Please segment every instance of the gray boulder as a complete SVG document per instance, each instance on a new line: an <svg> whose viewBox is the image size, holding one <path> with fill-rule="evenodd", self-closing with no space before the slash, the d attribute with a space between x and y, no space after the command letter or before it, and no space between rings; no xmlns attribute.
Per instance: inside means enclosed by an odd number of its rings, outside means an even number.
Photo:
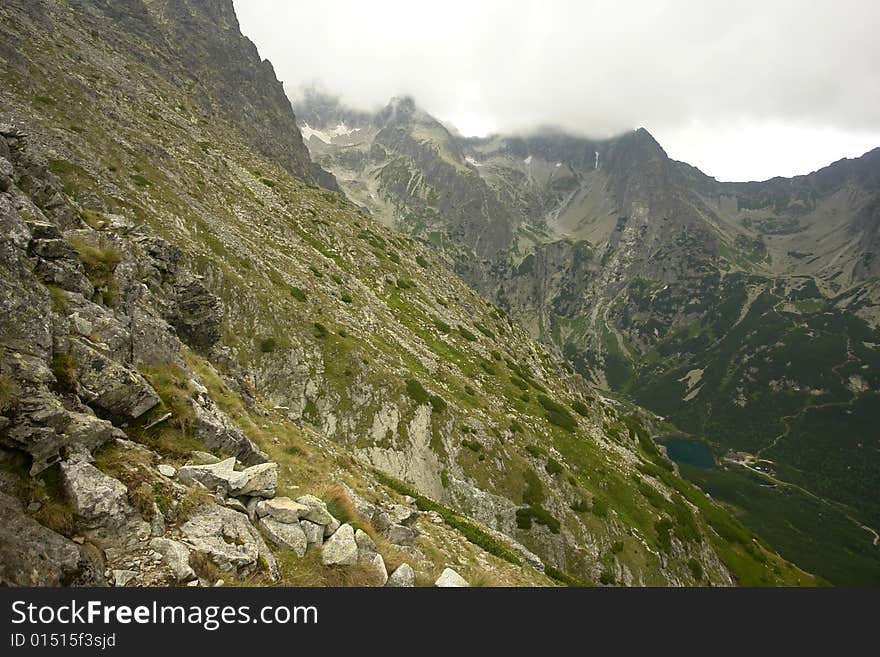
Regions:
<svg viewBox="0 0 880 657"><path fill-rule="evenodd" d="M311 508L294 501L288 497L276 497L271 499L258 502L256 506L256 514L260 517L268 516L279 522L286 523L296 523L308 513Z"/></svg>
<svg viewBox="0 0 880 657"><path fill-rule="evenodd" d="M435 587L470 587L469 583L453 569L446 567L435 582Z"/></svg>
<svg viewBox="0 0 880 657"><path fill-rule="evenodd" d="M354 529L347 523L340 526L338 530L323 544L321 556L323 565L342 565L351 566L356 564L358 560L358 547L356 542Z"/></svg>
<svg viewBox="0 0 880 657"><path fill-rule="evenodd" d="M413 528L398 524L394 524L387 528L384 532L385 537L392 543L396 545L408 546L412 546L415 540L418 535L418 531Z"/></svg>
<svg viewBox="0 0 880 657"><path fill-rule="evenodd" d="M385 586L390 587L415 587L415 572L409 564L403 563L389 576Z"/></svg>
<svg viewBox="0 0 880 657"><path fill-rule="evenodd" d="M235 486L230 490L230 494L237 496L246 496L269 498L274 497L277 485L278 467L274 461L251 466L239 473L239 478L234 482Z"/></svg>
<svg viewBox="0 0 880 657"><path fill-rule="evenodd" d="M269 516L259 518L258 525L270 542L279 547L289 549L296 553L300 558L304 555L307 549L308 541L306 536L299 523L293 523L281 522Z"/></svg>
<svg viewBox="0 0 880 657"><path fill-rule="evenodd" d="M70 341L71 351L75 365L80 396L99 413L118 423L131 422L161 402L160 398L146 380L135 370L125 367L77 339Z"/></svg>
<svg viewBox="0 0 880 657"><path fill-rule="evenodd" d="M196 514L180 527L185 538L185 542L192 550L206 555L223 570L245 574L249 574L259 569L261 560L265 565L269 575L274 581L278 576L277 562L258 531L248 520L247 516L230 509L213 504L206 504L197 510Z"/></svg>
<svg viewBox="0 0 880 657"><path fill-rule="evenodd" d="M60 586L77 582L83 568L82 557L79 546L69 539L45 527L26 514L17 499L0 492L0 586Z"/></svg>
<svg viewBox="0 0 880 657"><path fill-rule="evenodd" d="M307 520L300 521L300 526L303 530L306 536L307 542L309 547L319 547L323 544L324 538L324 528L322 526Z"/></svg>
<svg viewBox="0 0 880 657"><path fill-rule="evenodd" d="M327 526L333 522L333 517L329 512L325 503L318 498L312 495L305 495L296 499L296 502L308 508L308 512L300 516L302 518L323 526Z"/></svg>
<svg viewBox="0 0 880 657"><path fill-rule="evenodd" d="M171 539L158 537L154 538L150 541L150 547L161 555L163 559L179 582L188 581L195 578L195 574L189 563L190 550L182 543Z"/></svg>
<svg viewBox="0 0 880 657"><path fill-rule="evenodd" d="M179 468L177 472L178 478L184 484L200 483L208 489L213 491L220 486L229 492L239 480L240 474L234 470L236 461L233 456L222 461L205 465L186 465Z"/></svg>
<svg viewBox="0 0 880 657"><path fill-rule="evenodd" d="M62 482L66 495L77 516L85 525L93 528L98 526L109 527L121 526L134 513L127 500L127 488L119 481L105 474L89 463L81 462L74 463L62 462L60 466Z"/></svg>

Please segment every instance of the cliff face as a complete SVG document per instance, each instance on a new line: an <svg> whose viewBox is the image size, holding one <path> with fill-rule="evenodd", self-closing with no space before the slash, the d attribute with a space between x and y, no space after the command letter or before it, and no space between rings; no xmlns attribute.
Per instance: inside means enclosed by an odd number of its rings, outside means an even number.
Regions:
<svg viewBox="0 0 880 657"><path fill-rule="evenodd" d="M76 11L78 24L90 39L92 34L124 53L129 64L135 66L124 79L117 78L113 83L119 103L141 91L140 75L158 76L171 85L185 91L192 110L191 121L204 121L219 118L233 127L246 144L262 155L276 162L298 178L331 189L337 189L333 177L313 163L302 141L290 103L269 61L260 59L256 46L241 33L231 0L190 1L170 0L145 1L141 0L82 0L71 3L10 3L48 29L67 11ZM156 106L161 108L162 98L155 98Z"/></svg>

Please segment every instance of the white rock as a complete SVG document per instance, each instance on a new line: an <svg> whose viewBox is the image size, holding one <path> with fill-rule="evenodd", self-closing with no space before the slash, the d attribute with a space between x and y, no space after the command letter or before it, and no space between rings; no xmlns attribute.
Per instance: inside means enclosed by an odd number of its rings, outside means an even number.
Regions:
<svg viewBox="0 0 880 657"><path fill-rule="evenodd" d="M138 574L137 571L122 569L112 571L113 581L114 586L119 587L124 587L134 579Z"/></svg>
<svg viewBox="0 0 880 657"><path fill-rule="evenodd" d="M388 580L388 573L382 555L378 553L374 553L372 557L363 562L367 567L375 573L375 586L385 586Z"/></svg>
<svg viewBox="0 0 880 657"><path fill-rule="evenodd" d="M305 495L296 499L296 502L309 508L309 511L300 517L325 527L332 522L333 518L327 509L326 504L318 498L312 495Z"/></svg>
<svg viewBox="0 0 880 657"><path fill-rule="evenodd" d="M185 545L175 540L164 538L153 538L150 542L150 547L158 553L164 560L170 568L178 581L188 581L194 578L195 574L189 563L190 551Z"/></svg>
<svg viewBox="0 0 880 657"><path fill-rule="evenodd" d="M270 516L275 520L279 522L295 523L306 516L310 511L310 507L294 501L288 497L276 497L268 500L260 501L256 506L256 513L258 517Z"/></svg>
<svg viewBox="0 0 880 657"><path fill-rule="evenodd" d="M159 473L166 477L171 478L175 476L176 472L176 468L168 464L159 464L158 469Z"/></svg>
<svg viewBox="0 0 880 657"><path fill-rule="evenodd" d="M324 538L324 528L322 526L307 520L300 521L300 526L303 530L306 536L309 548L315 546L319 547L323 544Z"/></svg>
<svg viewBox="0 0 880 657"><path fill-rule="evenodd" d="M414 587L415 583L415 572L409 564L403 563L390 575L386 584L387 587Z"/></svg>
<svg viewBox="0 0 880 657"><path fill-rule="evenodd" d="M235 498L227 498L224 502L225 506L239 512L244 514L248 514L247 507L239 499Z"/></svg>
<svg viewBox="0 0 880 657"><path fill-rule="evenodd" d="M78 516L92 526L121 524L132 511L127 499L127 488L119 481L103 473L91 464L83 462L73 463L61 462L62 481L66 495Z"/></svg>
<svg viewBox="0 0 880 657"><path fill-rule="evenodd" d="M453 569L446 567L438 578L435 583L435 587L470 587L469 583Z"/></svg>
<svg viewBox="0 0 880 657"><path fill-rule="evenodd" d="M258 520L258 526L263 532L270 542L279 547L289 549L296 553L300 558L304 555L307 549L308 543L305 533L298 523L291 523L279 522L268 515Z"/></svg>
<svg viewBox="0 0 880 657"><path fill-rule="evenodd" d="M339 521L334 517L330 514L330 521L324 528L324 534L325 538L328 537L337 531L340 526Z"/></svg>
<svg viewBox="0 0 880 657"><path fill-rule="evenodd" d="M355 541L355 534L353 528L347 523L340 526L339 529L323 544L321 557L323 565L353 565L357 563L358 555L358 547Z"/></svg>
<svg viewBox="0 0 880 657"><path fill-rule="evenodd" d="M177 472L179 480L187 485L196 482L201 484L211 491L221 487L228 491L232 490L240 481L241 474L234 470L236 460L233 456L217 463L205 465L184 465Z"/></svg>
<svg viewBox="0 0 880 657"><path fill-rule="evenodd" d="M274 497L277 484L278 465L273 462L267 462L248 467L239 474L240 478L230 490L231 494L237 496L247 495L257 497L270 498Z"/></svg>

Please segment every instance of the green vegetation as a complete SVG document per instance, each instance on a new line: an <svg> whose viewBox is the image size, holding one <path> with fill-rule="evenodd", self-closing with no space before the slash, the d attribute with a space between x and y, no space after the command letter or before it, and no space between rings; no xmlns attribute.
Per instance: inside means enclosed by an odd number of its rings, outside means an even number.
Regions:
<svg viewBox="0 0 880 657"><path fill-rule="evenodd" d="M463 326L459 326L458 329L459 332L462 337L469 341L476 341L477 339L476 335Z"/></svg>
<svg viewBox="0 0 880 657"><path fill-rule="evenodd" d="M274 351L277 347L277 340L273 337L268 337L260 339L259 346L261 352L266 353L270 353Z"/></svg>
<svg viewBox="0 0 880 657"><path fill-rule="evenodd" d="M499 541L475 525L444 506L422 495L417 491L404 483L385 474L380 471L374 471L374 475L379 482L400 493L415 498L417 507L423 511L435 511L442 517L447 524L461 532L469 541L488 552L513 564L520 565L521 561L512 551Z"/></svg>
<svg viewBox="0 0 880 657"><path fill-rule="evenodd" d="M76 391L77 383L77 364L75 359L71 354L57 353L53 358L50 365L50 369L55 377L57 389L63 393L71 393Z"/></svg>
<svg viewBox="0 0 880 657"><path fill-rule="evenodd" d="M563 466L557 461L551 457L547 462L545 466L545 471L552 476L562 473L564 470Z"/></svg>
<svg viewBox="0 0 880 657"><path fill-rule="evenodd" d="M116 268L122 259L122 255L116 247L103 239L95 243L79 236L70 240L77 252L84 267L86 275L99 292L105 305L115 306L118 290L114 274Z"/></svg>
<svg viewBox="0 0 880 657"><path fill-rule="evenodd" d="M578 427L577 422L564 406L554 401L545 395L541 393L538 397L539 404L546 410L546 417L549 422L566 430L572 432Z"/></svg>
<svg viewBox="0 0 880 657"><path fill-rule="evenodd" d="M290 290L292 297L298 301L303 302L307 301L307 295L303 290L298 287L291 287Z"/></svg>
<svg viewBox="0 0 880 657"><path fill-rule="evenodd" d="M418 265L423 268L427 268L428 267L428 263L426 259L421 255L417 255L415 259Z"/></svg>

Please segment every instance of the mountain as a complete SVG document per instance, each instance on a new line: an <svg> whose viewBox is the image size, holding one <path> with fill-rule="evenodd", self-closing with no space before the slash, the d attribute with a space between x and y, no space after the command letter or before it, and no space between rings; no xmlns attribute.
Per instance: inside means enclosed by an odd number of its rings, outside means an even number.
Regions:
<svg viewBox="0 0 880 657"><path fill-rule="evenodd" d="M0 9L0 224L0 514L0 582L20 585L218 583L321 585L443 583L462 575L474 585L790 585L822 582L788 562L677 472L650 437L658 419L635 405L606 397L458 278L438 253L378 222L336 190L334 179L312 161L270 66L240 33L231 1L5 2ZM420 148L395 126L416 110L403 100L372 127L390 148ZM494 258L506 244L484 232L482 250ZM473 229L467 212L455 218L463 234ZM477 175L473 187L492 199Z"/></svg>
<svg viewBox="0 0 880 657"><path fill-rule="evenodd" d="M880 294L876 257L880 204L880 149L800 177L748 183L719 183L690 165L672 160L644 128L611 139L591 140L548 128L530 135L463 139L408 99L396 99L374 115L342 109L333 97L312 92L295 103L306 142L315 160L335 174L346 194L376 218L434 248L469 285L503 309L595 385L636 402L665 418L660 433L686 436L707 443L720 467L699 469L682 462L682 472L742 513L742 518L793 560L839 583L880 582L880 557L875 539L880 517L877 494L880 451L875 426L880 390Z"/></svg>

